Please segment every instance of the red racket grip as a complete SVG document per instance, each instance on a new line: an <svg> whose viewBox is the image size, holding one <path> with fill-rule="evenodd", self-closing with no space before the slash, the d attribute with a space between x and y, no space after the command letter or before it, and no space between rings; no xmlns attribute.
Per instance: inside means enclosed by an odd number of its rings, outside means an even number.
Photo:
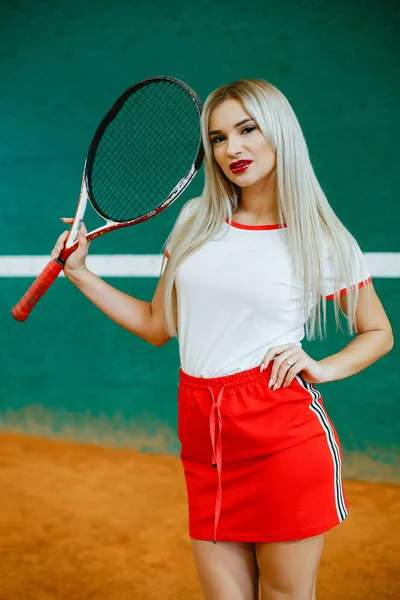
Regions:
<svg viewBox="0 0 400 600"><path fill-rule="evenodd" d="M12 308L11 313L16 320L22 322L26 320L34 307L47 290L57 278L64 267L63 263L52 259L43 270L27 291L21 300Z"/></svg>

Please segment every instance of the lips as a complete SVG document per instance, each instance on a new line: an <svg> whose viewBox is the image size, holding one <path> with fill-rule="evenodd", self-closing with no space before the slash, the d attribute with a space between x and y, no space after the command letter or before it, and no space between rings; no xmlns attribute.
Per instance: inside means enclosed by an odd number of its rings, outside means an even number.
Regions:
<svg viewBox="0 0 400 600"><path fill-rule="evenodd" d="M239 160L241 161L232 162L229 166L230 170L235 174L241 173L247 170L247 169L253 161L249 160Z"/></svg>

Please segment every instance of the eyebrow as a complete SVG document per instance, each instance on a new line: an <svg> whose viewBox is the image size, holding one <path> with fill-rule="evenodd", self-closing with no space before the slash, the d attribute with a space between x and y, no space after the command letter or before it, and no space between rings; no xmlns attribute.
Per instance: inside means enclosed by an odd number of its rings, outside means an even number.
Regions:
<svg viewBox="0 0 400 600"><path fill-rule="evenodd" d="M251 118L247 118L235 124L234 127L236 128L242 125L247 122L252 121L254 121L255 120ZM214 130L209 132L209 135L217 134L222 133L221 130Z"/></svg>

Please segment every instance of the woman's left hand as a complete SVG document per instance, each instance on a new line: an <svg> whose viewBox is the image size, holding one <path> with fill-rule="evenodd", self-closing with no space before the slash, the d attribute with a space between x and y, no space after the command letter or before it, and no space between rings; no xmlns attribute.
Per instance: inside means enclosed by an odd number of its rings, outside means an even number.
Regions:
<svg viewBox="0 0 400 600"><path fill-rule="evenodd" d="M262 361L260 369L262 371L266 368L271 360L273 360L273 365L270 380L268 386L274 391L280 387L288 387L296 375L301 374L302 379L310 383L322 383L330 380L329 375L329 368L314 360L300 347L295 344L285 344L270 348Z"/></svg>

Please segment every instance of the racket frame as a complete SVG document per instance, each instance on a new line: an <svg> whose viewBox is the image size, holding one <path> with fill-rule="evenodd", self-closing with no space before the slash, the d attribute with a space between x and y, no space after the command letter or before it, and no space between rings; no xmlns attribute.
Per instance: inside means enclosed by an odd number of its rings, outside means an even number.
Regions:
<svg viewBox="0 0 400 600"><path fill-rule="evenodd" d="M155 76L140 81L132 85L119 97L106 114L97 128L90 145L84 167L82 181L78 203L73 222L63 248L58 257L50 261L36 279L23 297L11 311L12 316L18 321L25 321L33 308L62 271L68 258L78 247L78 235L86 210L88 200L96 213L105 221L105 225L98 227L85 235L88 242L113 230L119 229L143 222L155 216L171 205L188 186L201 166L204 156L204 149L200 135L196 158L187 174L177 183L166 199L149 212L134 219L126 221L116 222L104 216L97 205L91 187L91 177L93 164L97 148L104 132L120 110L128 98L139 89L156 81L171 81L186 91L196 106L200 117L202 106L200 99L194 91L184 83L177 79L169 76Z"/></svg>
<svg viewBox="0 0 400 600"><path fill-rule="evenodd" d="M80 194L76 214L63 250L57 260L63 267L70 254L77 249L77 239L81 223L85 213L88 199L97 215L107 223L85 235L88 242L111 231L143 222L157 215L169 206L188 186L201 166L204 156L204 150L200 135L197 156L189 171L177 184L166 199L151 211L132 220L117 222L105 217L99 209L95 200L91 185L91 179L93 164L98 146L106 129L116 116L130 96L141 88L157 81L170 81L182 88L192 99L197 108L200 117L202 106L201 100L191 87L177 79L169 76L155 76L140 81L127 88L111 107L102 120L97 128L90 145L85 163Z"/></svg>

